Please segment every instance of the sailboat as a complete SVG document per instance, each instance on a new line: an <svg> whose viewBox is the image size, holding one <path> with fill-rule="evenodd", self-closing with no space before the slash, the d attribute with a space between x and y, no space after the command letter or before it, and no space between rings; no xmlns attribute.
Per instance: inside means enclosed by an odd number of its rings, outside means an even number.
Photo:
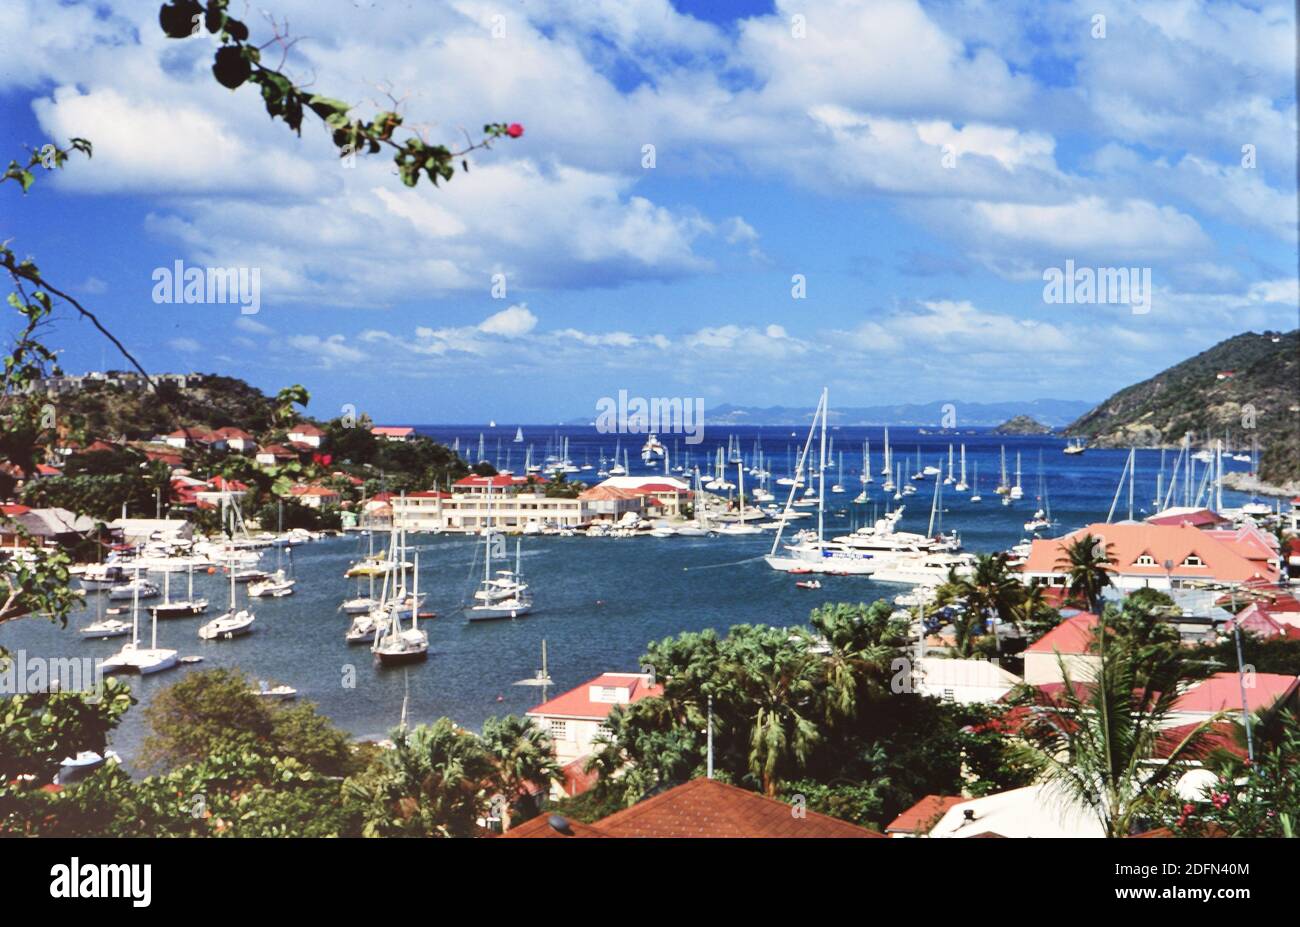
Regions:
<svg viewBox="0 0 1300 927"><path fill-rule="evenodd" d="M1086 448L1083 442L1082 438L1075 438L1064 448L1062 452L1067 455L1079 455L1084 453Z"/></svg>
<svg viewBox="0 0 1300 927"><path fill-rule="evenodd" d="M533 676L517 681L512 685L523 686L536 686L542 688L542 700L546 701L546 691L554 682L548 670L547 659L547 641L543 638L541 648L541 669Z"/></svg>
<svg viewBox="0 0 1300 927"><path fill-rule="evenodd" d="M628 474L628 468L620 462L620 442L616 440L616 447L614 453L614 461L612 466L608 470L609 476L624 476Z"/></svg>
<svg viewBox="0 0 1300 927"><path fill-rule="evenodd" d="M978 489L978 463L974 461L973 466L972 495L968 498L971 503L979 503L982 499Z"/></svg>
<svg viewBox="0 0 1300 927"><path fill-rule="evenodd" d="M101 663L101 670L105 675L120 672L136 672L146 675L177 667L177 651L158 647L156 614L152 620L151 644L149 648L140 648L139 643L139 597L137 593L132 602L132 640L123 646L121 651Z"/></svg>
<svg viewBox="0 0 1300 927"><path fill-rule="evenodd" d="M1001 475L1000 480L994 491L999 495L1007 495L1010 491L1010 487L1007 476L1005 446L1003 445L1000 450L1001 468Z"/></svg>
<svg viewBox="0 0 1300 927"><path fill-rule="evenodd" d="M532 607L532 596L527 584L522 581L521 564L521 552L522 538L518 538L516 546L516 563L513 578L517 585L506 598L488 598L465 610L469 621L489 620L520 617L528 614ZM492 532L484 536L485 567L484 578L477 593L495 593L499 587L494 584L491 571L491 556L494 539Z"/></svg>
<svg viewBox="0 0 1300 927"><path fill-rule="evenodd" d="M132 632L132 623L116 618L109 618L105 619L102 613L103 605L103 596L96 596L96 620L88 624L79 631L83 639L107 639L126 635Z"/></svg>
<svg viewBox="0 0 1300 927"><path fill-rule="evenodd" d="M369 586L367 595L359 595L344 601L340 607L344 614L351 615L366 614L379 603L375 598L375 573L370 571L367 575ZM369 549L368 558L372 560L374 556L373 545L373 531L367 531ZM361 591L359 586L357 592Z"/></svg>
<svg viewBox="0 0 1300 927"><path fill-rule="evenodd" d="M191 559L188 570L188 591L186 600L173 602L170 598L170 571L164 574L164 600L162 604L151 607L151 611L156 617L163 618L189 617L200 614L207 610L209 604L206 598L195 599L193 585L193 563Z"/></svg>
<svg viewBox="0 0 1300 927"><path fill-rule="evenodd" d="M966 445L962 443L960 453L960 476L953 489L958 492L964 492L968 490L966 479Z"/></svg>
<svg viewBox="0 0 1300 927"><path fill-rule="evenodd" d="M887 425L884 429L884 449L883 466L880 474L889 479L893 475L891 452L889 442L889 430Z"/></svg>
<svg viewBox="0 0 1300 927"><path fill-rule="evenodd" d="M228 611L201 626L198 631L198 636L205 640L229 639L250 633L256 616L248 610L237 609L236 579L232 570L231 574L229 607Z"/></svg>
<svg viewBox="0 0 1300 927"><path fill-rule="evenodd" d="M841 450L838 457L838 474L836 483L831 488L831 492L837 494L841 494L846 491L843 482L843 451Z"/></svg>
<svg viewBox="0 0 1300 927"><path fill-rule="evenodd" d="M870 465L870 450L869 439L863 443L863 458L860 479L862 486L861 492L852 500L857 504L866 504L869 500L869 496L867 487L872 481Z"/></svg>
<svg viewBox="0 0 1300 927"><path fill-rule="evenodd" d="M403 628L401 614L404 609L398 607L392 608L387 626L375 636L372 646L372 651L381 666L398 665L425 660L428 654L428 634L417 627L419 594L418 549L414 556L412 593L411 597L410 628Z"/></svg>
<svg viewBox="0 0 1300 927"><path fill-rule="evenodd" d="M737 454L735 461L738 470L739 496L739 521L718 526L715 530L720 534L735 535L758 534L764 530L759 526L747 524L746 519L744 488L744 469L743 462Z"/></svg>
<svg viewBox="0 0 1300 927"><path fill-rule="evenodd" d="M296 581L285 572L282 561L283 547L277 546L277 570L269 576L251 583L248 588L248 594L253 597L285 597L293 594ZM278 521L277 534L283 534L283 503L280 503ZM292 566L292 553L290 549L290 566Z"/></svg>
<svg viewBox="0 0 1300 927"><path fill-rule="evenodd" d="M1032 519L1024 524L1024 531L1031 532L1049 529L1054 525L1051 515L1049 498L1047 492L1040 450L1039 459L1039 474L1038 499L1039 505Z"/></svg>
<svg viewBox="0 0 1300 927"><path fill-rule="evenodd" d="M518 427L513 442L514 443L523 443L524 439L522 427Z"/></svg>
<svg viewBox="0 0 1300 927"><path fill-rule="evenodd" d="M1008 494L1010 499L1017 500L1023 497L1021 466L1021 455L1019 451L1016 454L1016 466L1015 470L1016 480L1015 484L1011 487Z"/></svg>
<svg viewBox="0 0 1300 927"><path fill-rule="evenodd" d="M943 482L945 486L954 484L954 449L952 444L949 444L948 451L947 474Z"/></svg>
<svg viewBox="0 0 1300 927"><path fill-rule="evenodd" d="M778 529L769 554L764 558L769 567L780 572L805 573L867 574L874 570L876 562L870 552L849 548L839 543L826 541L824 536L825 508L825 480L827 443L828 390L824 388L797 466L801 471L806 461L811 469L811 450L819 419L821 430L817 499L818 513L816 532L799 532L794 543L785 545L786 553L778 553L794 501L796 488L792 487L784 509L778 522Z"/></svg>

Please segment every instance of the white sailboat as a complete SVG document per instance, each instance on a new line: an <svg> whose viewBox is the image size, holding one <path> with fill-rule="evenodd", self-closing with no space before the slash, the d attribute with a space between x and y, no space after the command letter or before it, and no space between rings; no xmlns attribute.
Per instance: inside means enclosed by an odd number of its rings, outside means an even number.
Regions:
<svg viewBox="0 0 1300 927"><path fill-rule="evenodd" d="M963 443L960 450L960 475L958 480L954 486L954 490L958 492L966 492L969 488L966 482L966 445Z"/></svg>
<svg viewBox="0 0 1300 927"><path fill-rule="evenodd" d="M891 479L893 472L892 465L891 452L889 442L889 430L887 425L884 429L884 450L883 463L881 475Z"/></svg>
<svg viewBox="0 0 1300 927"><path fill-rule="evenodd" d="M248 590L248 594L253 597L285 597L293 594L296 580L286 573L282 562L283 546L277 546L277 568L275 572L266 577L250 583ZM277 533L282 535L283 529L283 503L280 503ZM290 567L292 567L292 553L290 549Z"/></svg>
<svg viewBox="0 0 1300 927"><path fill-rule="evenodd" d="M969 498L970 503L979 503L982 499L978 489L978 462L973 462L972 492Z"/></svg>
<svg viewBox="0 0 1300 927"><path fill-rule="evenodd" d="M132 639L119 652L101 663L101 670L105 675L119 672L136 672L146 675L174 668L177 664L177 651L158 647L157 630L157 616L152 618L151 645L147 648L140 648L139 643L139 595L132 599Z"/></svg>
<svg viewBox="0 0 1300 927"><path fill-rule="evenodd" d="M952 485L954 482L954 447L950 442L948 450L947 475L943 481L944 485Z"/></svg>
<svg viewBox="0 0 1300 927"><path fill-rule="evenodd" d="M126 635L132 632L132 623L116 618L105 619L102 613L103 605L103 598L96 595L96 620L81 628L79 633L85 639L107 639Z"/></svg>
<svg viewBox="0 0 1300 927"><path fill-rule="evenodd" d="M375 572L369 572L366 576L369 585L367 594L358 596L345 600L339 608L347 615L354 615L365 614L372 610L379 602L375 597ZM374 559L373 543L374 534L372 530L367 532L369 550L367 559ZM357 592L361 593L360 585Z"/></svg>
<svg viewBox="0 0 1300 927"><path fill-rule="evenodd" d="M1016 466L1015 470L1016 482L1010 489L1008 494L1011 499L1018 500L1023 497L1021 466L1021 455L1019 451L1016 454Z"/></svg>
<svg viewBox="0 0 1300 927"><path fill-rule="evenodd" d="M237 609L236 579L232 570L231 574L229 606L228 611L201 626L198 631L198 636L204 640L230 639L250 633L255 619L254 614L247 610Z"/></svg>
<svg viewBox="0 0 1300 927"><path fill-rule="evenodd" d="M838 452L838 473L836 483L832 485L831 490L832 494L842 494L846 491L843 482L843 450Z"/></svg>
<svg viewBox="0 0 1300 927"><path fill-rule="evenodd" d="M1005 447L1004 445L1000 448L1001 472L1000 480L995 490L996 494L1004 496L1010 492L1010 487L1007 474Z"/></svg>
<svg viewBox="0 0 1300 927"><path fill-rule="evenodd" d="M487 598L465 610L469 621L491 620L522 617L530 612L533 604L531 592L527 584L522 581L521 564L521 552L522 538L518 538L516 548L516 564L512 579L518 584L509 595L503 598ZM478 591L485 593L494 594L498 589L492 578L491 557L495 536L489 532L484 539L485 567L484 578Z"/></svg>
<svg viewBox="0 0 1300 927"><path fill-rule="evenodd" d="M372 646L372 651L380 665L386 666L407 664L424 660L428 657L428 634L418 627L419 575L418 569L419 555L417 550L414 556L413 579L409 628L403 628L401 615L404 609L393 608L386 626L376 634Z"/></svg>

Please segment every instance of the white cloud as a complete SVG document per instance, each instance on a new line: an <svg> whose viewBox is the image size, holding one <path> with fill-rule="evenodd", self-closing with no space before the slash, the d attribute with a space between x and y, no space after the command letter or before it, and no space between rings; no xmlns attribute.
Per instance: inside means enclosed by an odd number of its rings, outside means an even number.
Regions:
<svg viewBox="0 0 1300 927"><path fill-rule="evenodd" d="M500 335L508 337L516 337L524 335L530 332L536 327L538 319L523 303L508 308L494 314L479 324L478 329L484 333Z"/></svg>

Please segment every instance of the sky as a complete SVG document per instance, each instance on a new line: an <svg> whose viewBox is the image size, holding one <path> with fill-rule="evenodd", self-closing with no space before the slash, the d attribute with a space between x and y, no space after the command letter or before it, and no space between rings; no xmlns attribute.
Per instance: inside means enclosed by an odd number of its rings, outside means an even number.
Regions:
<svg viewBox="0 0 1300 927"><path fill-rule="evenodd" d="M1288 2L793 0L513 0L401 3L378 0L264 0L296 41L284 62L288 74L368 117L398 101L407 126L454 145L489 122L520 122L525 133L470 156L470 171L439 187L404 188L383 154L343 165L321 124L309 115L300 137L265 115L255 87L226 90L210 74L216 37L165 38L155 2L4 1L0 9L0 156L79 136L94 142L94 157L41 176L29 195L0 189L0 238L95 311L152 371L223 373L271 390L302 382L318 418L359 409L382 423L555 422L593 414L601 396L678 397L744 405L812 406L826 385L833 405L1103 397L1239 332L1297 326L1295 11ZM155 270L182 266L257 269L259 308L155 301ZM1150 302L1045 299L1045 272L1068 267L1148 273ZM68 372L124 367L111 345L65 308L49 332ZM273 34L265 15L236 0L230 6L264 42Z"/></svg>

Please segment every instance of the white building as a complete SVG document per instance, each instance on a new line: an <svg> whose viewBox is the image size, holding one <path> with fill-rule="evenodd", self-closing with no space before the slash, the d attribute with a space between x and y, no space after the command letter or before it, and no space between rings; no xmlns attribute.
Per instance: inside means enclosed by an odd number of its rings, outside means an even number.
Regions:
<svg viewBox="0 0 1300 927"><path fill-rule="evenodd" d="M979 703L994 703L1022 681L1018 676L987 660L927 658L917 661L914 677L917 690L922 695L962 704Z"/></svg>
<svg viewBox="0 0 1300 927"><path fill-rule="evenodd" d="M650 674L636 673L605 673L575 688L537 706L525 714L533 723L551 735L557 760L563 766L591 753L593 740L604 730L605 722L615 705L627 705L648 697L661 695L663 691Z"/></svg>

